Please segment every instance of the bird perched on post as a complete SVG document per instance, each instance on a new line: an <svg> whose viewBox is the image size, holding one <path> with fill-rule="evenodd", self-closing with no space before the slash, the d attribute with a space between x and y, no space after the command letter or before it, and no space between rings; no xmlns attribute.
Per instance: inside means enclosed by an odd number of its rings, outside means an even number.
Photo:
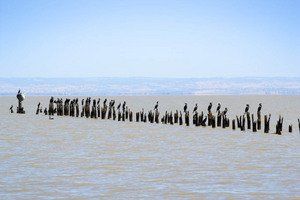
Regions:
<svg viewBox="0 0 300 200"><path fill-rule="evenodd" d="M158 102L159 104L158 100L154 108L154 110L157 110L158 106Z"/></svg>
<svg viewBox="0 0 300 200"><path fill-rule="evenodd" d="M228 110L226 107L225 109L222 113L223 116L225 116Z"/></svg>
<svg viewBox="0 0 300 200"><path fill-rule="evenodd" d="M193 111L193 113L197 111L198 105L196 103Z"/></svg>
<svg viewBox="0 0 300 200"><path fill-rule="evenodd" d="M212 105L211 101L208 107L208 112L211 112Z"/></svg>
<svg viewBox="0 0 300 200"><path fill-rule="evenodd" d="M258 114L260 112L262 108L262 104L260 102L257 112Z"/></svg>
<svg viewBox="0 0 300 200"><path fill-rule="evenodd" d="M245 112L246 114L249 110L249 104L246 104Z"/></svg>
<svg viewBox="0 0 300 200"><path fill-rule="evenodd" d="M220 109L221 107L221 104L219 102L216 110L217 113Z"/></svg>
<svg viewBox="0 0 300 200"><path fill-rule="evenodd" d="M187 103L185 103L184 108L184 112L186 112L187 108Z"/></svg>

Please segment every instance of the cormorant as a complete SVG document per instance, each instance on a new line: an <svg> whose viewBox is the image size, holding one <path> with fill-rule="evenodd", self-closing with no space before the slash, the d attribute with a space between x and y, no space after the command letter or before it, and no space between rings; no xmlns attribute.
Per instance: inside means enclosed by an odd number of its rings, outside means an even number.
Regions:
<svg viewBox="0 0 300 200"><path fill-rule="evenodd" d="M249 104L246 104L245 112L246 114L249 110Z"/></svg>
<svg viewBox="0 0 300 200"><path fill-rule="evenodd" d="M226 107L224 111L223 112L224 117L225 116L228 110Z"/></svg>
<svg viewBox="0 0 300 200"><path fill-rule="evenodd" d="M117 110L119 110L121 106L121 103L119 103L118 107L117 105Z"/></svg>
<svg viewBox="0 0 300 200"><path fill-rule="evenodd" d="M100 102L100 98L98 98L97 104L101 103Z"/></svg>
<svg viewBox="0 0 300 200"><path fill-rule="evenodd" d="M105 105L107 101L107 99L105 99L103 103L103 105Z"/></svg>
<svg viewBox="0 0 300 200"><path fill-rule="evenodd" d="M154 110L157 110L158 106L158 100L154 108Z"/></svg>
<svg viewBox="0 0 300 200"><path fill-rule="evenodd" d="M122 106L124 112L125 109L126 102L125 100Z"/></svg>
<svg viewBox="0 0 300 200"><path fill-rule="evenodd" d="M262 108L262 104L260 102L257 112L258 114L260 112Z"/></svg>
<svg viewBox="0 0 300 200"><path fill-rule="evenodd" d="M221 104L219 102L216 110L217 113L220 109L221 107Z"/></svg>
<svg viewBox="0 0 300 200"><path fill-rule="evenodd" d="M211 101L208 107L208 112L211 112L212 105Z"/></svg>
<svg viewBox="0 0 300 200"><path fill-rule="evenodd" d="M187 109L187 103L185 103L184 110L185 113Z"/></svg>
<svg viewBox="0 0 300 200"><path fill-rule="evenodd" d="M196 103L193 111L193 113L197 111L198 105Z"/></svg>

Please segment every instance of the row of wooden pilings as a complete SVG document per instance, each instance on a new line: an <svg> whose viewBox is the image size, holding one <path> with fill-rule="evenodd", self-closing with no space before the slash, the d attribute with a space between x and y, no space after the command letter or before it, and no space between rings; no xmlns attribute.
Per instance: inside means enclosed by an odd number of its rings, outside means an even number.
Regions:
<svg viewBox="0 0 300 200"><path fill-rule="evenodd" d="M45 114L54 115L55 113L59 116L65 116L93 118L108 119L133 122L133 112L126 106L126 102L124 102L122 108L120 103L116 110L114 100L111 100L107 106L105 99L101 108L100 103L100 99L91 101L90 97L85 100L82 98L82 108L80 113L78 98L71 100L67 99L63 102L62 98L55 100L51 97L49 105L49 109L45 108L44 111ZM159 120L160 112L156 109L145 112L142 108L141 112L135 112L136 122L144 122L168 124L172 125L175 124L190 126L190 115L189 111L183 112L176 110L174 113L166 111L164 115ZM226 128L230 127L230 120L222 113L218 111L216 117L210 110L206 116L202 111L199 115L196 110L192 115L192 121L194 126L210 126L213 128L219 127ZM236 117L236 119L232 119L232 130L239 129L243 131L252 129L252 132L256 132L262 128L261 112L257 112L257 120L254 115L247 112L244 114ZM264 115L264 133L269 133L270 129L270 122L271 114L267 115ZM276 126L276 134L281 135L283 123L283 117L279 116ZM289 125L288 132L292 132L292 125ZM40 104L39 103L36 114L43 109L39 109ZM300 132L300 119L298 119L299 130ZM56 104L56 107L53 105Z"/></svg>

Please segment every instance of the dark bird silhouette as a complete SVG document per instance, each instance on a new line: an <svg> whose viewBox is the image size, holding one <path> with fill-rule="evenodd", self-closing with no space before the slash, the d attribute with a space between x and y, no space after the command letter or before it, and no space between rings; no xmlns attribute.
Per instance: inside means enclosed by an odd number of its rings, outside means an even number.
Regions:
<svg viewBox="0 0 300 200"><path fill-rule="evenodd" d="M84 104L84 100L83 98L81 103L82 103L83 106Z"/></svg>
<svg viewBox="0 0 300 200"><path fill-rule="evenodd" d="M196 103L193 111L193 113L197 111L198 105Z"/></svg>
<svg viewBox="0 0 300 200"><path fill-rule="evenodd" d="M126 102L125 100L122 106L124 112L125 109Z"/></svg>
<svg viewBox="0 0 300 200"><path fill-rule="evenodd" d="M115 103L115 100L111 100L110 106L113 107Z"/></svg>
<svg viewBox="0 0 300 200"><path fill-rule="evenodd" d="M154 108L154 110L157 110L158 106L158 100Z"/></svg>
<svg viewBox="0 0 300 200"><path fill-rule="evenodd" d="M224 115L222 116L225 116L228 110L226 107L225 109L222 114Z"/></svg>
<svg viewBox="0 0 300 200"><path fill-rule="evenodd" d="M20 89L19 87L18 94L20 94Z"/></svg>
<svg viewBox="0 0 300 200"><path fill-rule="evenodd" d="M211 101L208 107L208 112L211 112L212 105Z"/></svg>
<svg viewBox="0 0 300 200"><path fill-rule="evenodd" d="M103 103L103 105L105 105L107 101L107 99L105 99Z"/></svg>
<svg viewBox="0 0 300 200"><path fill-rule="evenodd" d="M121 103L119 103L118 107L117 105L117 110L119 110L121 106Z"/></svg>
<svg viewBox="0 0 300 200"><path fill-rule="evenodd" d="M185 103L184 108L184 112L186 112L187 108L187 103Z"/></svg>
<svg viewBox="0 0 300 200"><path fill-rule="evenodd" d="M101 103L100 102L100 98L98 98L97 104Z"/></svg>
<svg viewBox="0 0 300 200"><path fill-rule="evenodd" d="M249 110L249 104L246 104L245 112L246 114Z"/></svg>
<svg viewBox="0 0 300 200"><path fill-rule="evenodd" d="M217 113L220 109L221 107L221 104L219 102L216 110Z"/></svg>
<svg viewBox="0 0 300 200"><path fill-rule="evenodd" d="M258 114L260 112L262 108L262 104L260 102L257 112Z"/></svg>

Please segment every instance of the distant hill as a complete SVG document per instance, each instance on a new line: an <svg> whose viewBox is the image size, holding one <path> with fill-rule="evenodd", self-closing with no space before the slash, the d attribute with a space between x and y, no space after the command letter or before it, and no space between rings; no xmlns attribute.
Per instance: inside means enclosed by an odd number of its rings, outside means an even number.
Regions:
<svg viewBox="0 0 300 200"><path fill-rule="evenodd" d="M263 78L248 77L244 78L160 78L0 78L0 95L15 95L20 87L24 95L237 95L260 94L300 94L300 78L284 78L280 77L270 78Z"/></svg>

